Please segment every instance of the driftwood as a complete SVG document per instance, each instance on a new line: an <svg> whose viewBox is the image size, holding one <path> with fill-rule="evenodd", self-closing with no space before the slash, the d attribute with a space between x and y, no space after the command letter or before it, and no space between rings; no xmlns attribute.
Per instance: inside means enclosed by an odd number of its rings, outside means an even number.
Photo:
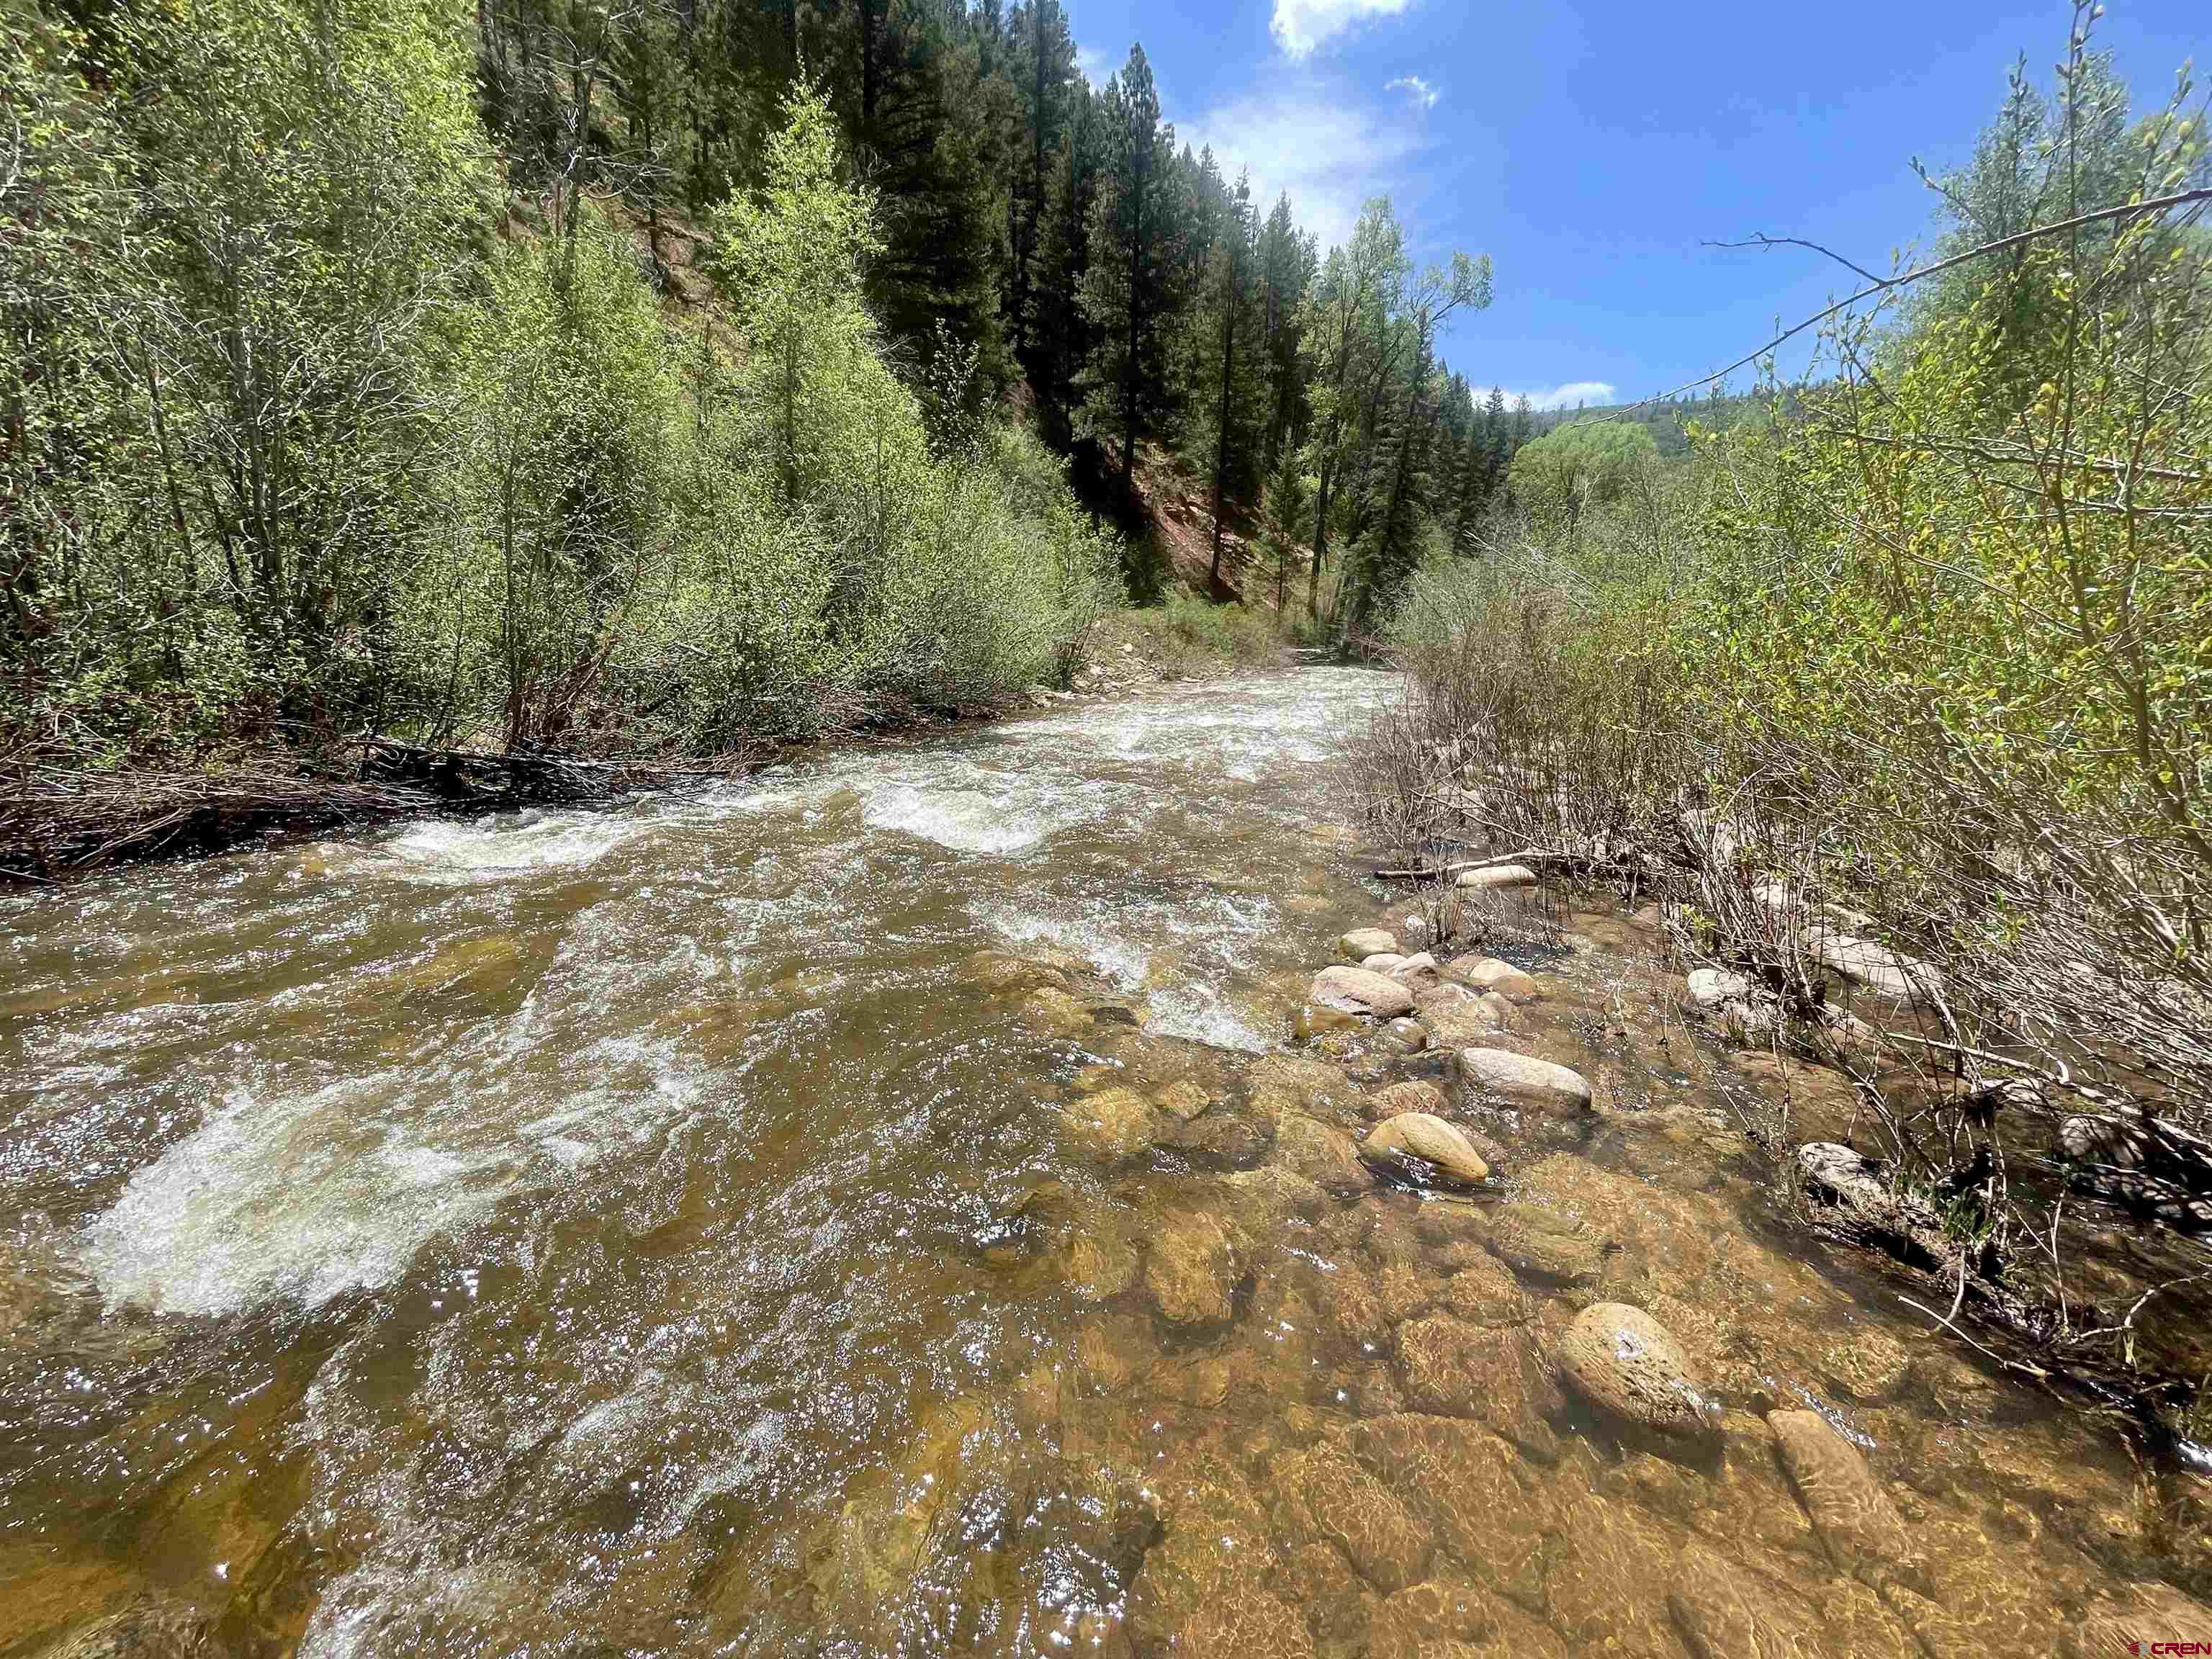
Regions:
<svg viewBox="0 0 2212 1659"><path fill-rule="evenodd" d="M435 795L391 783L335 780L262 766L242 767L219 773L176 772L101 773L40 767L9 779L0 798L0 880L46 884L79 876L114 864L216 850L264 835L345 827L437 806Z"/></svg>
<svg viewBox="0 0 2212 1659"><path fill-rule="evenodd" d="M0 884L50 884L119 864L217 851L258 839L353 829L398 816L437 811L498 811L544 803L580 804L727 774L727 767L683 768L623 761L588 761L551 756L435 750L363 736L345 746L360 752L357 767L325 757L320 764L259 760L216 771L99 772L25 763L0 772Z"/></svg>

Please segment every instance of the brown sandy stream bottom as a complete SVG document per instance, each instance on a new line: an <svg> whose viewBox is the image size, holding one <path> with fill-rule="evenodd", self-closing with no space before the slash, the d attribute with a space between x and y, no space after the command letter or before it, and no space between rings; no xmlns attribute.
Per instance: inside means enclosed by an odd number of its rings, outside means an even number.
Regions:
<svg viewBox="0 0 2212 1659"><path fill-rule="evenodd" d="M1379 915L1333 823L1332 743L1390 683L1321 670L1024 720L981 734L818 760L705 798L447 825L125 877L0 909L0 1654L638 1655L1725 1656L2109 1652L2117 1640L2205 1639L2201 1613L2157 1579L2203 1583L2203 1545L2171 1534L2118 1439L1922 1336L1889 1286L1789 1232L1723 1095L1745 1081L1685 1031L1648 938L1608 915L1571 916L1511 1041L1590 1075L1600 1110L1562 1123L1460 1094L1449 1109L1503 1146L1498 1193L1466 1200L1365 1186L1345 1154L1405 1060L1293 1048L1290 1014L1340 932ZM1636 1304L1671 1329L1721 1415L1718 1446L1694 1455L1623 1443L1560 1391L1553 1358L1566 1322L1597 1301Z"/></svg>

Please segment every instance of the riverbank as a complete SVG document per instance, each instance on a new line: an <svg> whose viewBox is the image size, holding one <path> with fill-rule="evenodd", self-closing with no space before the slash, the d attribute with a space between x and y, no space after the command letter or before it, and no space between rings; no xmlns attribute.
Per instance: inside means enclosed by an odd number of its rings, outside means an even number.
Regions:
<svg viewBox="0 0 2212 1659"><path fill-rule="evenodd" d="M609 757L589 752L498 755L465 750L417 750L392 738L324 738L230 751L201 769L94 769L33 763L0 767L0 888L57 885L123 866L294 844L308 837L357 832L408 817L518 810L532 805L617 803L647 793L744 775L811 750L1002 719L1024 710L1104 699L1176 681L1212 679L1293 660L1294 650L1255 619L1212 617L1212 607L1188 598L1177 605L1102 617L1066 688L1036 687L988 707L949 711L908 708L901 720L836 734L817 744L766 745L756 751L708 757Z"/></svg>
<svg viewBox="0 0 2212 1659"><path fill-rule="evenodd" d="M0 1652L33 1652L109 1618L204 1627L243 1658L605 1644L670 1653L1094 1650L1403 1659L1442 1644L1547 1659L1593 1649L1674 1659L1767 1632L1802 1659L1900 1659L2118 1628L2189 1638L2212 1573L2187 1483L1965 1346L1938 1342L1866 1257L1804 1232L1737 1114L1772 1080L1690 1023L1656 921L1542 888L1509 890L1438 949L1345 824L1337 737L1389 696L1389 678L1334 667L1177 687L780 763L727 785L607 811L500 813L0 899L0 1202L24 1221L1 1242L0 1413L25 1425L6 1485ZM1650 1425L1604 1403L1591 1326L1657 1344L1612 1308L1655 1321L1707 1412ZM1437 957L1437 984L1407 985L1420 1047L1381 1018L1303 1016L1323 969L1366 969L1370 926ZM1486 1166L1475 1186L1448 1188L1370 1143L1378 1125L1421 1111L1458 1129ZM1536 1100L1480 1083L1455 1056L1474 1048L1565 1067L1589 1089Z"/></svg>

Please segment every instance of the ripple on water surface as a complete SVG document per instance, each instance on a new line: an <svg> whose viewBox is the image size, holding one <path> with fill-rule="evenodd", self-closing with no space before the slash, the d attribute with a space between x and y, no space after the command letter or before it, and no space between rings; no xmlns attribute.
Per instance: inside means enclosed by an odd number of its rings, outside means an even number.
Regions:
<svg viewBox="0 0 2212 1659"><path fill-rule="evenodd" d="M2124 1511L2130 1474L2021 1411L2005 1416L1994 1388L1953 1356L1863 1339L1839 1421L1882 1477L1926 1463L1911 1512L1931 1559L1891 1601L1831 1569L1747 1402L1815 1390L1845 1322L1894 1320L1744 1228L1715 1121L1649 1078L1652 1123L1561 1127L1488 1118L1517 1186L1475 1206L1357 1188L1364 1093L1310 1055L1269 1058L1306 974L1375 902L1321 837L1331 742L1388 683L1329 670L1105 705L808 761L694 795L606 811L514 814L164 872L8 908L9 957L31 990L0 1006L0 1200L41 1214L98 1291L1 1311L0 1418L12 1425L0 1521L30 1517L64 1623L143 1587L117 1538L269 1653L911 1653L1165 1650L1187 1629L1231 1652L1675 1651L1679 1626L1765 1632L1808 1657L1913 1652L1899 1608L1956 1647L2014 1638L2093 1591L2095 1569L2044 1516ZM1577 1307L1601 1293L1655 1309L1730 1400L1726 1460L1707 1468L1623 1450L1559 1410L1534 1357ZM1608 1082L1620 1054L1583 1046L1634 1000L1561 970L1521 1033ZM105 1365L93 1338L113 1327L137 1345ZM1263 1098L1288 1133L1244 1133Z"/></svg>

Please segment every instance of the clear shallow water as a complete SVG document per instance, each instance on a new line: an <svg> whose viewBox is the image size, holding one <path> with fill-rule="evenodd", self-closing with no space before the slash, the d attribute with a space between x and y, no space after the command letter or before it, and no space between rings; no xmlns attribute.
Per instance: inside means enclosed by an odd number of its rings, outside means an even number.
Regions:
<svg viewBox="0 0 2212 1659"><path fill-rule="evenodd" d="M1689 1052L1633 928L1599 917L1549 969L1516 1042L1589 1071L1615 1114L1565 1130L1465 1104L1509 1148L1510 1195L1478 1207L1384 1191L1340 1202L1286 1176L1286 1114L1358 1129L1389 1074L1373 1055L1287 1063L1291 1012L1339 932L1376 916L1335 823L1334 740L1389 685L1360 672L1314 670L812 760L708 793L601 813L533 812L129 875L0 908L0 1656L152 1594L190 1603L240 1653L1243 1653L1674 1652L1726 1622L1669 1601L1670 1561L1729 1564L1765 1651L1923 1651L1941 1639L2048 1642L2118 1581L2174 1570L2119 1450L1911 1334L1888 1294L1786 1244L1729 1135L1712 1067ZM1626 1450L1569 1409L1546 1375L1559 1328L1601 1295L1653 1308L1730 1408L1726 1456L1707 1468ZM1844 1571L1778 1467L1759 1410L1806 1402L1833 1414L1944 1560L1893 1592ZM1437 1321L1498 1333L1522 1363L1455 1394L1419 1358ZM1136 1143L1099 1129L1121 1088L1161 1101Z"/></svg>

